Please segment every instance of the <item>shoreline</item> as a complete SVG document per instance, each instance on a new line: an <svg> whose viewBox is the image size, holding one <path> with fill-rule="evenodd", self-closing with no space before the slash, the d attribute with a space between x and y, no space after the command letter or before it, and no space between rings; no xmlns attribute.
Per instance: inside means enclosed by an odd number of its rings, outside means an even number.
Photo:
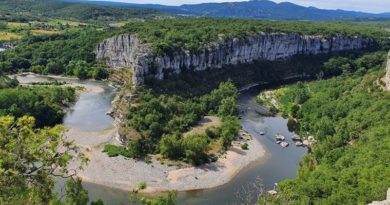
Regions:
<svg viewBox="0 0 390 205"><path fill-rule="evenodd" d="M62 85L59 86L63 87L70 87L75 88L80 87L84 88L78 92L87 94L90 93L102 93L105 91L104 90L101 86L88 84L86 83L79 83L83 82L77 78L55 75L45 75L37 74L29 72L24 72L26 73L21 73L14 75L10 75L10 77L16 77L21 85L30 85L32 81L25 80L24 82L22 78L40 78L57 80L61 80L66 81L66 80L75 81L75 82L66 82L66 84ZM96 80L89 79L84 81L89 81L93 82ZM76 82L78 81L80 81L80 82Z"/></svg>
<svg viewBox="0 0 390 205"><path fill-rule="evenodd" d="M238 138L234 141L228 151L214 162L195 167L182 163L184 168L175 165L171 165L169 159L162 163L153 157L151 163L148 163L134 159L129 159L122 156L114 157L110 158L103 150L104 144L110 144L121 145L117 138L117 128L113 121L113 127L98 131L84 131L70 126L64 135L67 140L72 140L91 161L82 170L78 170L77 175L85 182L114 189L126 191L131 191L136 189L140 183L146 182L147 188L138 192L148 194L164 192L173 190L180 191L189 191L211 189L222 186L232 181L242 170L256 162L264 161L269 157L269 153L260 141L245 131L239 132L243 139ZM79 92L84 94L104 92L104 89L98 85L84 84L76 82L69 82L65 86L77 87L80 86L85 88ZM59 76L43 76L30 73L24 73L16 76L25 77L47 78L67 80L78 80L76 79ZM244 142L248 143L248 150L241 149L240 144ZM72 162L69 167L74 169L78 167L78 162ZM20 84L27 84L27 81Z"/></svg>
<svg viewBox="0 0 390 205"><path fill-rule="evenodd" d="M226 153L215 162L202 165L198 167L189 167L181 168L161 163L152 157L152 163L126 158L121 156L110 158L103 151L103 145L109 142L114 142L118 143L115 138L115 128L107 133L96 132L91 133L99 140L93 144L86 145L83 141L91 142L90 138L86 136L91 136L90 132L66 132L69 137L75 140L75 143L83 147L83 152L87 155L90 160L88 164L83 170L78 170L78 175L84 182L124 191L131 191L136 189L140 183L146 182L147 188L139 191L140 193L151 194L174 190L179 192L201 190L216 188L225 185L234 179L241 171L255 162L264 161L269 157L269 154L259 140L251 136L251 140L247 141L249 150L242 150L238 141L234 141L233 144ZM77 163L71 165L72 168L77 166Z"/></svg>

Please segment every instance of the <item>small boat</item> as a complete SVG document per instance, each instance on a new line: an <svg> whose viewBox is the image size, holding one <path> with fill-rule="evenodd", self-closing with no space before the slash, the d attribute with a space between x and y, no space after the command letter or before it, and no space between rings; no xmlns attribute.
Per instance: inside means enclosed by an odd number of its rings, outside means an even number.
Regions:
<svg viewBox="0 0 390 205"><path fill-rule="evenodd" d="M277 140L276 143L279 144L283 141L280 140Z"/></svg>
<svg viewBox="0 0 390 205"><path fill-rule="evenodd" d="M265 135L265 133L263 132L258 133L261 135Z"/></svg>
<svg viewBox="0 0 390 205"><path fill-rule="evenodd" d="M282 135L280 134L278 134L275 136L277 141L278 140L284 141L285 139L286 138Z"/></svg>
<svg viewBox="0 0 390 205"><path fill-rule="evenodd" d="M305 146L309 146L310 144L311 143L307 140L303 140L303 145Z"/></svg>
<svg viewBox="0 0 390 205"><path fill-rule="evenodd" d="M301 141L301 137L297 135L293 135L292 138L293 141Z"/></svg>
<svg viewBox="0 0 390 205"><path fill-rule="evenodd" d="M290 145L286 142L282 142L279 144L283 147L288 147Z"/></svg>
<svg viewBox="0 0 390 205"><path fill-rule="evenodd" d="M276 195L278 192L275 190L271 190L267 192L268 194L272 195Z"/></svg>
<svg viewBox="0 0 390 205"><path fill-rule="evenodd" d="M294 145L299 146L303 146L303 143L299 141L298 141L294 143L296 144Z"/></svg>

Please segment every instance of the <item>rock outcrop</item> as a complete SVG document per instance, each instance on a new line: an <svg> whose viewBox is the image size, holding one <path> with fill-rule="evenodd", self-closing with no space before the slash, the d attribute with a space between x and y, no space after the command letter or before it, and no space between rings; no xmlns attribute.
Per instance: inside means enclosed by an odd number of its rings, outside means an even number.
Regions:
<svg viewBox="0 0 390 205"><path fill-rule="evenodd" d="M351 50L357 50L366 48L372 44L373 40L369 38L357 37L348 37L338 36L330 38L319 36L300 35L295 33L259 33L258 35L250 36L243 39L236 38L228 40L222 40L208 44L205 48L193 53L183 49L170 54L158 55L153 52L150 45L143 43L137 35L133 34L124 34L112 37L106 40L97 46L96 51L97 60L105 63L114 69L129 68L133 68L133 83L138 84L143 84L146 77L158 79L164 79L165 73L179 73L184 69L191 69L197 71L203 71L209 69L220 69L230 65L250 64L258 61L267 60L271 61L285 59L298 54L305 54L309 55L324 54L335 52Z"/></svg>
<svg viewBox="0 0 390 205"><path fill-rule="evenodd" d="M385 82L385 89L390 91L390 52L389 52L387 57L386 72L387 70L386 74L385 78L384 76L383 82Z"/></svg>

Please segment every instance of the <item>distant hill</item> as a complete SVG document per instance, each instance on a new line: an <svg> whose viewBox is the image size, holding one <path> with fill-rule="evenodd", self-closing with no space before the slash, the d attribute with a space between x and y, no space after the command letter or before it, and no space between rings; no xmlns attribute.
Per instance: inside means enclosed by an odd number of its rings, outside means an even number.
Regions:
<svg viewBox="0 0 390 205"><path fill-rule="evenodd" d="M239 2L213 3L208 3L174 6L168 6L156 4L135 4L115 2L101 1L73 0L65 0L63 1L82 2L101 5L118 7L137 8L146 8L155 9L173 14L189 15L196 16L221 17L253 18L271 19L280 20L344 20L367 19L390 18L390 13L376 14L352 11L319 9L314 7L306 7L287 2L281 3L277 3L267 0L255 0Z"/></svg>
<svg viewBox="0 0 390 205"><path fill-rule="evenodd" d="M161 12L153 9L135 8L117 8L110 6L97 5L82 3L84 1L68 2L48 0L0 0L0 20L30 21L45 18L56 18L85 21L92 20L97 20L101 21L110 20L125 20L131 18L145 18L152 17L156 15L161 15Z"/></svg>

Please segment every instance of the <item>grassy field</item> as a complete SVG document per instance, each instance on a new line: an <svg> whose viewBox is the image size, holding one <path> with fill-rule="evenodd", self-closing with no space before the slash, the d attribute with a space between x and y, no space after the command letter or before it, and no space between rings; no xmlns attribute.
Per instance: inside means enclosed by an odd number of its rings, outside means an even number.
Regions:
<svg viewBox="0 0 390 205"><path fill-rule="evenodd" d="M7 24L7 28L10 29L26 28L30 27L29 26L29 25L28 23L12 22L8 22Z"/></svg>
<svg viewBox="0 0 390 205"><path fill-rule="evenodd" d="M40 30L31 30L31 33L34 35L52 35L58 34L62 33L58 31L46 30L38 29Z"/></svg>
<svg viewBox="0 0 390 205"><path fill-rule="evenodd" d="M0 32L0 41L7 41L15 39L17 40L22 38L22 36L14 33L6 32Z"/></svg>
<svg viewBox="0 0 390 205"><path fill-rule="evenodd" d="M60 24L65 25L69 25L75 27L77 27L81 25L86 25L86 23L84 23L76 21L65 20L59 19L51 19L53 20L49 20L48 23L49 25L53 25L54 26Z"/></svg>
<svg viewBox="0 0 390 205"><path fill-rule="evenodd" d="M205 133L208 128L217 127L221 126L222 125L221 120L219 117L213 116L205 116L198 124L198 125L192 128L192 129L182 135L185 137L193 135L204 135L207 133Z"/></svg>

